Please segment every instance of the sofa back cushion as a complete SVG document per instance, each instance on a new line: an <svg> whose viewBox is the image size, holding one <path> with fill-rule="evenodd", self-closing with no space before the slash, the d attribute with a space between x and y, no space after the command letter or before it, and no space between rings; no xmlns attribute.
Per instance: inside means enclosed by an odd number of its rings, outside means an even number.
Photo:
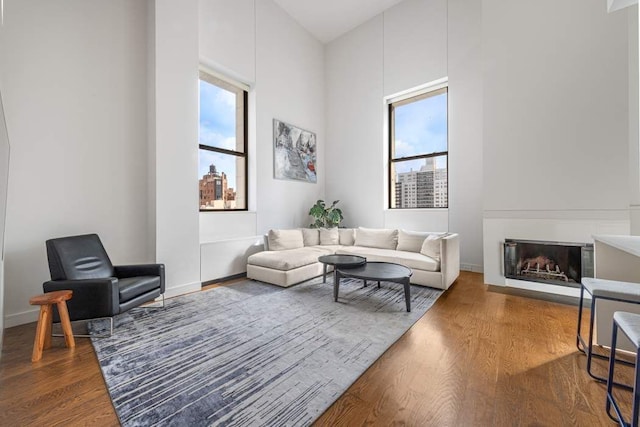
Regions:
<svg viewBox="0 0 640 427"><path fill-rule="evenodd" d="M398 243L397 250L404 251L420 253L424 240L432 233L426 232L409 231L400 229L402 230L398 230Z"/></svg>
<svg viewBox="0 0 640 427"><path fill-rule="evenodd" d="M338 228L339 236L339 244L345 246L350 246L354 245L355 239L355 229L351 228L340 228L339 230Z"/></svg>
<svg viewBox="0 0 640 427"><path fill-rule="evenodd" d="M303 242L304 246L314 246L320 244L320 234L319 229L311 228L302 228Z"/></svg>
<svg viewBox="0 0 640 427"><path fill-rule="evenodd" d="M420 253L433 259L440 262L441 252L440 254L441 242L442 238L445 237L445 234L439 234L441 235L434 234L430 234L424 241L421 248Z"/></svg>
<svg viewBox="0 0 640 427"><path fill-rule="evenodd" d="M339 235L338 228L320 228L320 245L339 245Z"/></svg>
<svg viewBox="0 0 640 427"><path fill-rule="evenodd" d="M268 231L268 238L269 250L276 251L300 248L304 247L304 243L302 231L299 229L283 230L274 229Z"/></svg>
<svg viewBox="0 0 640 427"><path fill-rule="evenodd" d="M396 249L398 238L398 231L394 229L372 229L360 227L356 230L355 245L360 246L385 249Z"/></svg>

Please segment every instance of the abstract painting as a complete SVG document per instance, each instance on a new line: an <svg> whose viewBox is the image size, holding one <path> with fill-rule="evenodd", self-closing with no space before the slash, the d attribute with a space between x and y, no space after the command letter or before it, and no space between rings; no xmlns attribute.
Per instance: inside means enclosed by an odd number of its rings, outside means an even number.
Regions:
<svg viewBox="0 0 640 427"><path fill-rule="evenodd" d="M274 146L274 178L281 179L298 180L313 183L317 183L316 166L316 134L310 131L304 130L290 124L274 119L273 124Z"/></svg>

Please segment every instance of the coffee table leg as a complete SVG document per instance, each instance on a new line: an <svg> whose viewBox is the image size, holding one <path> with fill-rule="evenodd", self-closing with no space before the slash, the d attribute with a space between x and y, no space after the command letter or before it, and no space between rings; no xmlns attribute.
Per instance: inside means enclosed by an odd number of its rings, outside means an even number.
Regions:
<svg viewBox="0 0 640 427"><path fill-rule="evenodd" d="M323 283L326 283L327 268L327 264L323 264Z"/></svg>
<svg viewBox="0 0 640 427"><path fill-rule="evenodd" d="M337 267L334 271L334 301L336 302L338 301L338 297L340 280L341 277L337 269Z"/></svg>
<svg viewBox="0 0 640 427"><path fill-rule="evenodd" d="M405 297L406 305L407 312L411 312L411 306L410 285L410 280L408 277L407 279L403 281Z"/></svg>

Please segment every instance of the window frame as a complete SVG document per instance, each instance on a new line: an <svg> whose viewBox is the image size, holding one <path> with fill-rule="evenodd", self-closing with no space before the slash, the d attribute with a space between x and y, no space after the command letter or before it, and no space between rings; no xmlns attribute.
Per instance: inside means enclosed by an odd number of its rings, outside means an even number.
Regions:
<svg viewBox="0 0 640 427"><path fill-rule="evenodd" d="M243 152L200 144L200 134L199 130L200 126L200 113L198 113L198 144L199 152L202 150L244 158L244 189L245 208L223 209L201 208L200 199L200 191L198 191L198 204L199 212L208 212L212 213L227 212L245 212L249 210L248 156L248 87L240 83L235 82L230 79L210 70L201 67L199 71L198 82L203 81L216 86L225 90L229 90L216 82L220 82L226 86L231 86L238 91L242 91L243 99L243 107L242 116L243 124L242 128L243 140ZM200 105L200 90L198 90L198 109ZM199 175L198 182L203 178ZM236 188L236 195L239 189Z"/></svg>
<svg viewBox="0 0 640 427"><path fill-rule="evenodd" d="M449 209L449 104L448 81L444 83L428 87L419 91L414 91L399 97L392 98L387 101L388 105L388 157L387 174L388 192L387 209L391 210L428 209ZM395 133L395 108L435 96L443 94L445 92L447 96L446 101L446 115L447 141L446 151L434 152L403 157L394 157ZM396 206L392 208L392 202L396 194L395 186L396 182L393 178L393 164L409 161L440 157L446 155L446 170L447 180L446 189L447 201L446 206L420 207L415 207L405 208Z"/></svg>

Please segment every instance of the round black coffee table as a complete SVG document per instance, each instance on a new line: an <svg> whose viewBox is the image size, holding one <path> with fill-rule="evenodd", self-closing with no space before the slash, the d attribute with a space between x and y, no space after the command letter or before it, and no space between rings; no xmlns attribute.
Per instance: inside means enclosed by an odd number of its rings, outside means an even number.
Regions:
<svg viewBox="0 0 640 427"><path fill-rule="evenodd" d="M326 255L318 257L318 261L324 264L323 277L323 283L326 283L327 266L330 265L334 266L334 284L336 281L336 273L339 268L348 268L357 267L366 264L366 258L360 256L350 255L342 255L334 254L332 255Z"/></svg>
<svg viewBox="0 0 640 427"><path fill-rule="evenodd" d="M363 280L366 286L366 280L378 281L378 288L380 285L380 281L392 282L402 284L404 288L405 299L407 312L411 312L410 287L410 278L412 274L411 269L399 264L383 262L368 262L363 265L345 270L336 268L334 283L334 300L338 301L339 286L341 278L354 278Z"/></svg>

